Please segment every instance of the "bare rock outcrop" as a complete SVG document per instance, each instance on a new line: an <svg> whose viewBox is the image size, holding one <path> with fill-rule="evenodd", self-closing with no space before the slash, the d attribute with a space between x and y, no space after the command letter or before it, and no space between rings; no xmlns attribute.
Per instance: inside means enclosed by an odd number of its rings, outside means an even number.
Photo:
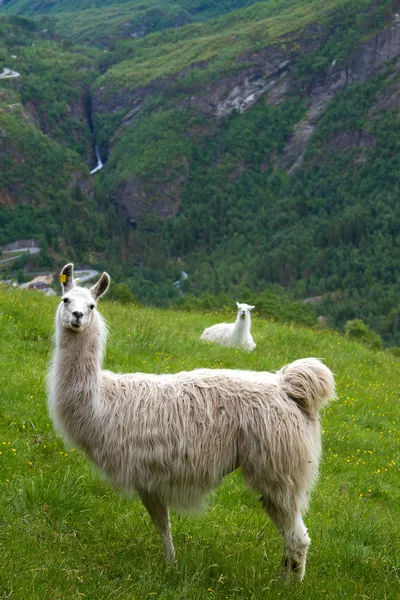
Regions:
<svg viewBox="0 0 400 600"><path fill-rule="evenodd" d="M377 75L383 65L400 56L400 21L396 20L378 34L358 47L349 58L345 65L336 66L335 60L328 70L316 76L309 87L308 93L310 104L306 117L295 126L295 131L286 148L279 165L292 173L302 165L308 144L318 122L330 101L335 97L337 93L345 89L349 85L355 83L363 83ZM396 99L390 96L390 100L386 99L386 104L396 103ZM400 90L395 96L400 98Z"/></svg>

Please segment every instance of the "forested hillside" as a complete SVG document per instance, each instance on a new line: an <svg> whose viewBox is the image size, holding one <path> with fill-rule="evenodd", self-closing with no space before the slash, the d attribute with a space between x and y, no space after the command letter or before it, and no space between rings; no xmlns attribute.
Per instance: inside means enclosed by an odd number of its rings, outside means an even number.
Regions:
<svg viewBox="0 0 400 600"><path fill-rule="evenodd" d="M38 236L50 262L68 258L105 266L115 264L117 273L143 303L190 305L192 296L217 295L225 306L232 299L255 301L269 288L282 297L302 301L312 296L317 313L328 317L332 326L343 327L348 319L360 318L379 332L388 344L400 344L399 326L400 110L400 2L361 0L276 0L268 2L205 2L185 0L173 2L32 2L10 0L1 6L2 13L29 16L35 21L9 15L1 20L0 68L13 68L22 74L17 80L0 80L0 124L11 143L12 153L0 151L0 237L2 242L13 241L22 218L24 235ZM94 146L98 144L105 166L93 177Z"/></svg>
<svg viewBox="0 0 400 600"><path fill-rule="evenodd" d="M60 253L85 259L105 251L112 257L115 245L119 250L120 242L109 240L112 234L119 235L123 228L108 201L102 212L97 209L105 204L89 177L89 168L93 163L92 133L89 124L90 87L97 73L96 52L90 48L75 50L51 39L50 35L43 34L34 22L20 17L0 18L0 72L11 67L18 76L0 80L0 245L21 238L36 237L47 252L40 257L41 265L52 266Z"/></svg>
<svg viewBox="0 0 400 600"><path fill-rule="evenodd" d="M104 47L111 45L120 39L139 38L153 32L181 26L192 22L209 20L239 8L254 4L256 0L178 0L112 0L46 0L34 3L30 0L5 0L3 9L5 13L37 17L44 26L48 26L67 39L95 44Z"/></svg>

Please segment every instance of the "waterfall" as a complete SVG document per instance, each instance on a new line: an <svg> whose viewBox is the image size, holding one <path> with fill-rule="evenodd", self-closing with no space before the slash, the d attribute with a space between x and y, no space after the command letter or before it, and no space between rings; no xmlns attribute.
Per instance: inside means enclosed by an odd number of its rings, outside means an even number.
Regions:
<svg viewBox="0 0 400 600"><path fill-rule="evenodd" d="M97 160L97 164L90 172L90 174L94 174L104 167L101 158L98 145L96 143L93 121L93 113L92 98L89 87L87 87L84 93L83 100L84 109L87 122L90 132L92 140L92 148L94 151Z"/></svg>
<svg viewBox="0 0 400 600"><path fill-rule="evenodd" d="M92 174L96 173L98 171L103 168L103 163L100 156L99 150L97 144L95 147L95 154L98 162L97 163L96 167L92 170L89 172Z"/></svg>

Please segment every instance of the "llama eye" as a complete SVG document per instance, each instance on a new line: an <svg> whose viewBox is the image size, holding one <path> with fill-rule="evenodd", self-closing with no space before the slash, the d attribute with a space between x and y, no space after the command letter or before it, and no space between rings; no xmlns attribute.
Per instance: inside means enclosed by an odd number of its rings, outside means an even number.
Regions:
<svg viewBox="0 0 400 600"><path fill-rule="evenodd" d="M64 298L63 300L64 304L68 304L69 300L68 298Z"/></svg>
<svg viewBox="0 0 400 600"><path fill-rule="evenodd" d="M95 305L93 304L92 305L91 303L90 308L92 311L95 307Z"/></svg>

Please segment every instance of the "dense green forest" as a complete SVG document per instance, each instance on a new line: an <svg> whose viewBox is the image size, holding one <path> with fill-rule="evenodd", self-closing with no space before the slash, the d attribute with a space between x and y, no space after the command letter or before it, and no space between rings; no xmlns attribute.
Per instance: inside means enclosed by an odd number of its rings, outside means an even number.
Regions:
<svg viewBox="0 0 400 600"><path fill-rule="evenodd" d="M348 320L359 318L381 335L387 345L400 345L399 316L400 132L399 109L400 1L340 0L279 0L260 2L226 0L219 3L196 0L124 2L42 2L36 5L24 0L9 0L0 9L0 67L18 70L20 78L0 80L0 245L24 237L37 237L43 250L41 265L53 266L66 259L111 269L118 282L125 282L140 303L226 309L240 299L258 304L261 314L312 324L319 314L328 317L331 326L343 329ZM95 165L94 147L99 146L105 167L94 176L88 174ZM273 311L274 303L288 308Z"/></svg>

